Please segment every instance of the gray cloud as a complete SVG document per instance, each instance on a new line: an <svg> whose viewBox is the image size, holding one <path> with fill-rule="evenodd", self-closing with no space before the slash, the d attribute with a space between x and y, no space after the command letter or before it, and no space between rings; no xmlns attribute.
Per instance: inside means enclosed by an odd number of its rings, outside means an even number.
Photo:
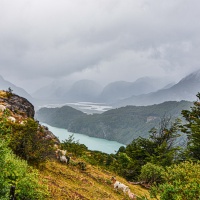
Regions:
<svg viewBox="0 0 200 200"><path fill-rule="evenodd" d="M177 80L186 75L190 72L200 68L200 63L199 59L200 51L200 27L198 20L200 15L199 11L200 3L198 0L170 0L166 1L160 0L95 0L76 0L72 1L68 0L20 0L16 1L8 0L2 0L0 3L0 66L1 74L4 78L11 79L16 83L29 89L29 87L39 87L55 79L85 79L83 78L93 79L105 83L116 80L122 80L133 81L142 76L167 76Z"/></svg>

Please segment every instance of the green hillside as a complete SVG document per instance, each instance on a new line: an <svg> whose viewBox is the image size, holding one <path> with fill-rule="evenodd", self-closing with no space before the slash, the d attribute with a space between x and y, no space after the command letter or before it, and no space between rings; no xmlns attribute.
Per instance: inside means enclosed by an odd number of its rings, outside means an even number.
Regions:
<svg viewBox="0 0 200 200"><path fill-rule="evenodd" d="M42 108L38 111L37 112L35 118L43 122L51 125L56 127L63 128L68 128L68 126L73 122L71 121L75 120L80 117L85 116L87 115L84 113L71 107L67 106L64 106L60 108L45 108L47 107Z"/></svg>
<svg viewBox="0 0 200 200"><path fill-rule="evenodd" d="M61 128L65 128L72 132L79 133L95 137L102 138L110 140L114 140L124 144L129 144L133 139L139 137L137 136L147 137L149 136L149 132L153 127L158 126L161 119L165 116L170 116L175 119L180 116L183 109L189 109L192 104L191 102L185 101L175 102L177 101L170 101L159 104L148 106L128 106L110 110L100 114L87 115L69 107L53 108L42 108L36 113L37 119L43 122L53 126Z"/></svg>

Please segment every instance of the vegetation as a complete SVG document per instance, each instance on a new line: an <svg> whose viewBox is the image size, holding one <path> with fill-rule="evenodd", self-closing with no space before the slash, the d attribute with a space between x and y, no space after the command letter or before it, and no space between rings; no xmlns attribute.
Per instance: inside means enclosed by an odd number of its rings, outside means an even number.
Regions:
<svg viewBox="0 0 200 200"><path fill-rule="evenodd" d="M184 109L188 109L192 104L191 102L183 101L179 102L171 101L169 102L165 102L161 104L149 106L128 106L120 108L110 110L100 114L87 115L83 113L72 108L66 106L59 108L43 108L39 110L36 114L36 118L43 122L56 127L69 129L69 131L83 134L95 137L102 138L110 140L114 140L124 144L130 144L132 140L140 137L149 138L149 130L159 125L160 119L164 116L172 116L174 121L177 117L181 117L181 111Z"/></svg>
<svg viewBox="0 0 200 200"><path fill-rule="evenodd" d="M61 128L68 128L72 121L77 119L83 116L86 116L86 114L82 112L68 106L64 106L61 108L41 108L36 114L36 118L41 121L45 123L47 123L53 126Z"/></svg>
<svg viewBox="0 0 200 200"><path fill-rule="evenodd" d="M152 196L162 200L180 200L178 199L195 200L200 199L200 164L199 162L195 163L187 161L179 164L177 164L167 167L164 173L162 173L163 183L160 184L151 188L151 192Z"/></svg>
<svg viewBox="0 0 200 200"><path fill-rule="evenodd" d="M7 91L6 90L6 94L7 98L10 98L13 94L13 90L9 87Z"/></svg>
<svg viewBox="0 0 200 200"><path fill-rule="evenodd" d="M191 108L191 112L190 110L184 110L183 109L182 114L185 119L187 123L182 126L182 132L184 132L187 134L188 142L187 149L186 153L189 158L196 160L200 160L200 120L200 93L197 94L197 98L198 98L196 102L194 102L194 106Z"/></svg>
<svg viewBox="0 0 200 200"><path fill-rule="evenodd" d="M156 126L149 130L149 136L135 138L129 145L120 147L116 154L108 154L97 151L91 151L84 145L74 140L73 134L66 140L59 144L59 148L66 150L68 155L71 159L69 165L61 163L56 159L53 147L56 142L48 138L44 127L31 118L25 118L22 124L18 122L14 123L9 121L8 117L13 115L12 111L7 109L0 113L0 167L1 171L0 176L0 200L8 199L11 186L16 186L16 199L24 200L29 199L55 199L59 200L64 199L128 199L128 196L119 191L114 190L110 180L111 176L117 176L117 179L128 186L137 195L137 199L184 200L195 200L200 199L200 163L199 159L200 137L200 94L197 94L197 100L190 110L182 110L184 122L177 118L175 119L166 115L160 119ZM186 133L187 138L187 142L186 146L181 146L177 142L182 133ZM119 119L116 113L116 120L108 122L110 127L114 126L114 121ZM98 120L100 115L93 115L91 120ZM149 190L143 188L139 185L150 188ZM119 116L123 116L123 108ZM109 112L117 113L117 109ZM105 115L111 116L107 111ZM128 122L123 126L127 126Z"/></svg>
<svg viewBox="0 0 200 200"><path fill-rule="evenodd" d="M9 199L9 196L10 188L13 184L16 188L15 195L16 195L16 199L39 199L44 200L47 196L48 192L46 187L39 183L39 180L38 171L27 165L26 161L20 159L13 154L11 150L8 146L6 141L1 139L0 144L0 167L1 171L0 176L0 199L2 200L6 199L5 200Z"/></svg>

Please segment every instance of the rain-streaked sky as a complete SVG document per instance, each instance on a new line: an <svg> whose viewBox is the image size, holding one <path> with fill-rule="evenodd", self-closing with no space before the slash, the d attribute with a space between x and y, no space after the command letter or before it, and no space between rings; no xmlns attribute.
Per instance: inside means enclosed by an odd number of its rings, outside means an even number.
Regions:
<svg viewBox="0 0 200 200"><path fill-rule="evenodd" d="M116 80L134 81L140 77L149 76L168 78L171 81L176 81L190 73L200 68L200 0L79 0L0 0L0 74L7 80L31 92L55 80L64 80L68 81L84 79L94 80L103 85Z"/></svg>

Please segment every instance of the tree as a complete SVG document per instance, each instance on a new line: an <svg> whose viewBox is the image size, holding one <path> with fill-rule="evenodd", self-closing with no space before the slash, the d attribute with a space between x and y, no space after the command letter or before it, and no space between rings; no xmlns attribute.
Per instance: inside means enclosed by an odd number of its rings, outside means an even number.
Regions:
<svg viewBox="0 0 200 200"><path fill-rule="evenodd" d="M199 93L195 96L197 96L197 101L195 101L193 106L190 111L188 110L183 110L182 113L183 117L185 118L186 122L187 123L182 126L182 132L186 133L188 137L187 150L188 151L186 151L189 157L194 159L196 160L200 160L200 121L200 93Z"/></svg>
<svg viewBox="0 0 200 200"><path fill-rule="evenodd" d="M9 87L7 91L6 92L7 97L10 98L13 94L13 90Z"/></svg>
<svg viewBox="0 0 200 200"><path fill-rule="evenodd" d="M158 128L154 128L150 130L150 139L153 143L154 148L154 152L151 156L151 162L162 166L167 166L172 164L173 163L178 151L179 149L180 151L180 147L176 146L175 147L175 142L180 135L178 132L179 130L180 124L180 120L178 119L175 120L175 122L171 122L171 117L163 117L161 120Z"/></svg>
<svg viewBox="0 0 200 200"><path fill-rule="evenodd" d="M78 140L76 142L73 134L69 136L68 139L64 140L62 144L61 145L63 149L67 150L67 151L72 153L77 156L82 156L87 149L88 151L88 149L84 144L80 144Z"/></svg>

